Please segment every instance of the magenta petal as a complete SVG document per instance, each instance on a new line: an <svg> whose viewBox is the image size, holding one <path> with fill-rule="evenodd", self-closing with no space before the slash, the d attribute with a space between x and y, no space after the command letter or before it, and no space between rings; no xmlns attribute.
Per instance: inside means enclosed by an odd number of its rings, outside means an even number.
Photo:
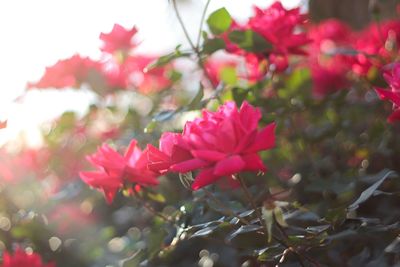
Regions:
<svg viewBox="0 0 400 267"><path fill-rule="evenodd" d="M245 163L245 165L244 170L249 171L261 171L265 172L266 170L266 168L258 154L250 154L242 156L242 158Z"/></svg>
<svg viewBox="0 0 400 267"><path fill-rule="evenodd" d="M245 166L245 163L240 156L236 155L229 157L217 163L214 169L214 175L219 176L226 176L235 174L241 171L242 171Z"/></svg>
<svg viewBox="0 0 400 267"><path fill-rule="evenodd" d="M199 158L203 160L214 162L212 161L219 161L225 158L226 156L226 154L217 151L209 150L192 150L191 152L194 157Z"/></svg>
<svg viewBox="0 0 400 267"><path fill-rule="evenodd" d="M255 108L252 106L246 101L244 101L241 106L240 109L240 119L242 123L242 124L246 131L250 131L257 128L258 121L261 119L261 113L259 109Z"/></svg>
<svg viewBox="0 0 400 267"><path fill-rule="evenodd" d="M134 138L130 143L126 151L124 156L125 156L126 159L129 159L133 153L135 148L137 144L137 142Z"/></svg>
<svg viewBox="0 0 400 267"><path fill-rule="evenodd" d="M121 186L122 186L122 184L121 180L116 177L112 177L102 172L80 172L79 174L82 180L89 185L93 187L100 188L111 188L109 187L117 188Z"/></svg>
<svg viewBox="0 0 400 267"><path fill-rule="evenodd" d="M117 190L103 190L104 194L107 204L111 204L116 194Z"/></svg>
<svg viewBox="0 0 400 267"><path fill-rule="evenodd" d="M198 169L206 167L208 164L209 163L205 161L200 159L192 159L190 160L185 161L172 165L170 169L170 170L175 172L184 173Z"/></svg>
<svg viewBox="0 0 400 267"><path fill-rule="evenodd" d="M391 100L395 105L400 106L400 95L397 94L389 90L379 89L381 88L377 88L375 89L379 97L383 100Z"/></svg>
<svg viewBox="0 0 400 267"><path fill-rule="evenodd" d="M207 169L203 169L196 177L192 185L192 189L195 190L197 190L203 187L213 183L217 181L217 180L222 177L215 176L213 173L215 171L211 168Z"/></svg>
<svg viewBox="0 0 400 267"><path fill-rule="evenodd" d="M257 134L255 139L252 145L244 152L248 153L253 153L264 150L267 150L275 146L275 130L276 124L272 123L268 125Z"/></svg>
<svg viewBox="0 0 400 267"><path fill-rule="evenodd" d="M400 121L400 108L396 110L388 117L388 120L390 123L394 123L396 121Z"/></svg>

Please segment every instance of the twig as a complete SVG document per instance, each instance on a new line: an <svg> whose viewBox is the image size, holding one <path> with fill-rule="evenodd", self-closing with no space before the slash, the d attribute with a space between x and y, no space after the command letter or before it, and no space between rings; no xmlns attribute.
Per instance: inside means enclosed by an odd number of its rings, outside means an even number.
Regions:
<svg viewBox="0 0 400 267"><path fill-rule="evenodd" d="M174 10L180 25L186 38L189 43L189 44L194 51L197 51L197 49L190 37L190 36L185 26L182 18L179 12L177 5L176 0L172 0Z"/></svg>
<svg viewBox="0 0 400 267"><path fill-rule="evenodd" d="M199 48L202 32L202 30L206 14L208 7L211 1L212 0L207 0L206 4L203 11L200 22L199 31L196 43L196 47L197 49Z"/></svg>

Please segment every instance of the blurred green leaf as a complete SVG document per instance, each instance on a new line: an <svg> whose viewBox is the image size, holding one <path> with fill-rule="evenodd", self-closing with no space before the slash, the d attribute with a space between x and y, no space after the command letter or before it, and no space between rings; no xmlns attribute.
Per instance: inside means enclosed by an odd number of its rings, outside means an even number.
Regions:
<svg viewBox="0 0 400 267"><path fill-rule="evenodd" d="M218 35L228 30L232 22L232 19L228 11L224 8L220 8L212 13L208 18L207 21L209 28L213 34Z"/></svg>
<svg viewBox="0 0 400 267"><path fill-rule="evenodd" d="M229 40L236 44L241 48L247 51L256 53L260 53L265 52L273 47L272 46L272 45L265 40L262 36L255 32L251 30L248 30L242 31L237 30L235 31L230 32L228 36Z"/></svg>
<svg viewBox="0 0 400 267"><path fill-rule="evenodd" d="M187 107L188 110L196 110L202 108L201 100L203 99L204 94L204 90L202 86L201 85L197 93L190 103Z"/></svg>
<svg viewBox="0 0 400 267"><path fill-rule="evenodd" d="M220 73L221 79L224 83L230 85L234 85L236 84L238 79L237 78L236 69L233 67L224 67Z"/></svg>
<svg viewBox="0 0 400 267"><path fill-rule="evenodd" d="M211 54L219 50L225 49L225 45L226 47L224 40L217 38L212 38L214 39L209 39L204 42L203 48L203 52L207 54Z"/></svg>
<svg viewBox="0 0 400 267"><path fill-rule="evenodd" d="M185 52L181 52L180 49L180 45L178 45L175 50L175 51L168 54L160 57L154 62L149 64L146 69L149 70L151 70L158 67L162 67L168 64L172 61L178 58L183 57L187 57L191 55L191 53Z"/></svg>

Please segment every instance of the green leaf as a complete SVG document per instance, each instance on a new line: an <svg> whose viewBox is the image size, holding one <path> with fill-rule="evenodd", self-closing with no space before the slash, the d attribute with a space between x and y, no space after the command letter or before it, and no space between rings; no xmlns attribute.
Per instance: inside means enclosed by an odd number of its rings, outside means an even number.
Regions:
<svg viewBox="0 0 400 267"><path fill-rule="evenodd" d="M188 106L187 105L188 110L194 110L198 109L202 107L201 102L202 99L204 95L204 91L202 85L199 89L199 90L196 95L192 100Z"/></svg>
<svg viewBox="0 0 400 267"><path fill-rule="evenodd" d="M175 70L170 70L172 71L168 72L168 76L169 80L173 81L171 82L176 82L180 80L181 80L182 76L182 73Z"/></svg>
<svg viewBox="0 0 400 267"><path fill-rule="evenodd" d="M217 230L218 226L218 225L216 226L210 226L202 229L194 233L191 237L191 238L196 237L202 237L207 236L213 233L216 228Z"/></svg>
<svg viewBox="0 0 400 267"><path fill-rule="evenodd" d="M348 211L352 211L357 209L361 203L362 203L366 201L372 196L373 196L375 192L380 186L387 178L396 174L394 171L387 171L383 176L383 177L379 179L379 180L362 192L358 199L350 205L348 207Z"/></svg>
<svg viewBox="0 0 400 267"><path fill-rule="evenodd" d="M203 48L203 52L207 54L211 54L219 50L225 49L225 43L222 39L216 38L212 38L214 39L209 39L204 42Z"/></svg>
<svg viewBox="0 0 400 267"><path fill-rule="evenodd" d="M267 230L268 238L268 242L271 242L272 240L272 227L274 219L274 213L273 209L266 209L264 206L262 209L262 216L265 222Z"/></svg>
<svg viewBox="0 0 400 267"><path fill-rule="evenodd" d="M279 207L275 207L273 212L274 212L275 219L278 224L284 227L288 227L288 225L285 220L284 218L282 209Z"/></svg>
<svg viewBox="0 0 400 267"><path fill-rule="evenodd" d="M238 79L237 80L236 69L233 67L226 67L224 68L223 68L220 74L221 78L222 81L226 84L230 85L234 85L236 84Z"/></svg>
<svg viewBox="0 0 400 267"><path fill-rule="evenodd" d="M241 48L247 51L251 52L260 53L272 48L272 45L265 40L262 36L255 32L251 30L242 31L236 30L237 31L232 31L228 36L229 40L236 44Z"/></svg>
<svg viewBox="0 0 400 267"><path fill-rule="evenodd" d="M222 33L229 29L230 26L232 22L232 19L228 11L224 8L220 8L212 13L207 20L207 23L212 33L217 35Z"/></svg>
<svg viewBox="0 0 400 267"><path fill-rule="evenodd" d="M262 226L258 225L242 225L242 226L233 232L229 234L226 238L226 239L228 242L235 238L237 236L241 234L252 232L254 232L258 231L262 229Z"/></svg>
<svg viewBox="0 0 400 267"><path fill-rule="evenodd" d="M144 129L144 133L149 133L153 132L153 131L157 125L158 124L157 121L152 120L152 121L148 123Z"/></svg>
<svg viewBox="0 0 400 267"><path fill-rule="evenodd" d="M191 55L190 53L182 53L180 50L180 45L178 45L175 49L175 51L166 55L159 57L156 61L151 63L145 68L147 71L155 68L164 66L168 64L172 61L178 58L183 57L187 57Z"/></svg>

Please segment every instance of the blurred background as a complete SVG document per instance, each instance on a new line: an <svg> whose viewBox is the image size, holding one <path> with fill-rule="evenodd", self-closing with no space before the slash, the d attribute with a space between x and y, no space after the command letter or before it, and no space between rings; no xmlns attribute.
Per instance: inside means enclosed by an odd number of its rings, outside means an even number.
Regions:
<svg viewBox="0 0 400 267"><path fill-rule="evenodd" d="M100 56L100 50L96 49L100 43L99 36L100 32L109 32L114 24L118 23L128 28L137 25L141 42L139 49L144 52L161 54L173 50L178 43L187 44L168 0L136 1L127 0L107 1L81 1L77 0L65 1L39 0L34 2L22 0L15 1L0 1L0 33L3 40L0 45L0 120L8 119L8 127L0 133L0 144L17 136L34 146L40 143L40 135L37 131L37 124L56 117L66 110L84 112L93 98L92 94L88 92L64 91L35 91L24 94L27 82L37 81L42 75L46 66L53 65L57 60L67 58L76 53L96 59ZM211 2L208 13L220 7L225 6L233 16L239 19L246 19L251 13L253 4L263 7L269 6L272 1L267 0L235 1L224 0ZM205 1L180 0L179 5L188 29L193 36L197 34L201 15ZM289 8L300 4L306 9L307 1L297 0L281 1Z"/></svg>

